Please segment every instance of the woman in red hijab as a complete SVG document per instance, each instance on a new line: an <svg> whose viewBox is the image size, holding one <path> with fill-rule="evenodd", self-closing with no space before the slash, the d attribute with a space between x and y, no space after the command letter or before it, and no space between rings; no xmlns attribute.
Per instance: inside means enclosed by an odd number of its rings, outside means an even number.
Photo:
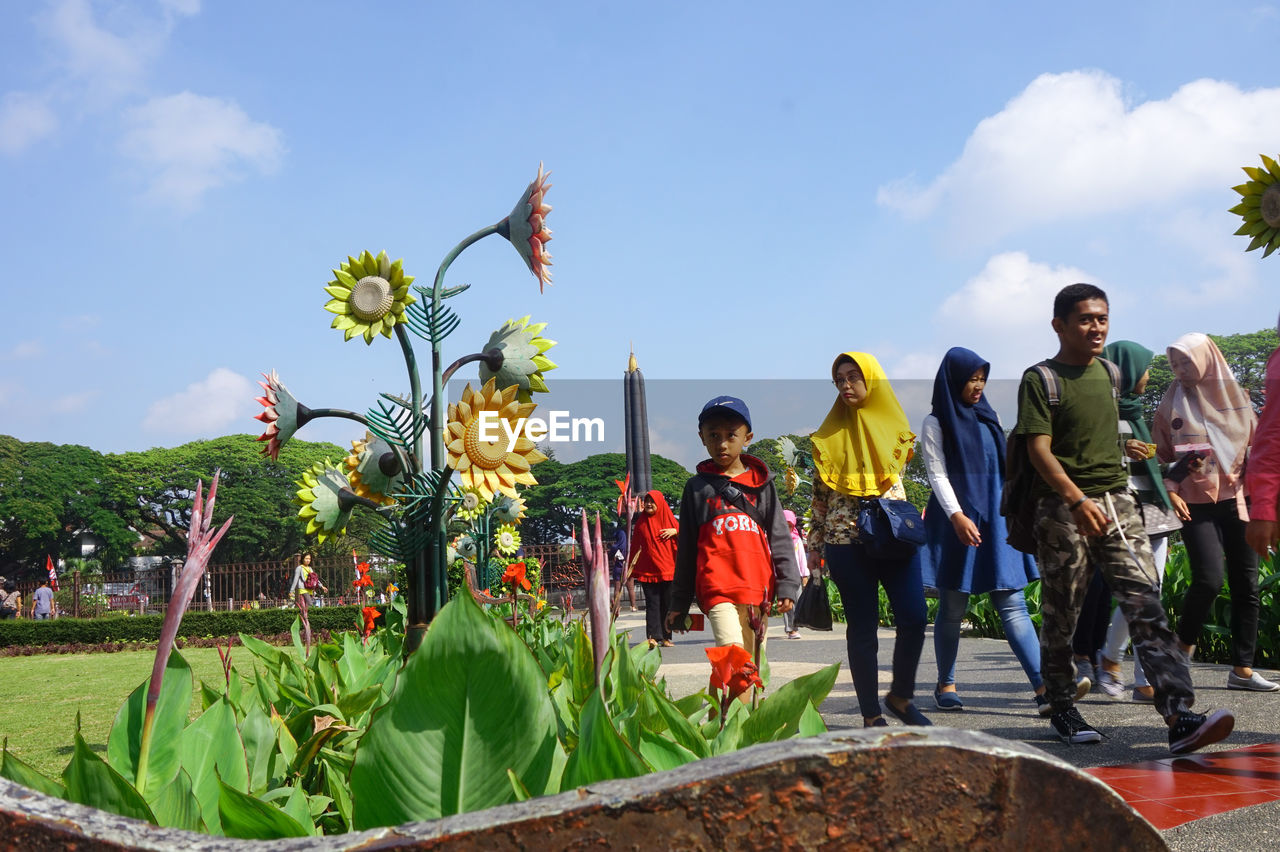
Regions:
<svg viewBox="0 0 1280 852"><path fill-rule="evenodd" d="M640 499L641 514L635 519L631 541L631 552L634 563L633 576L643 587L646 609L646 632L650 648L660 644L665 647L671 647L671 634L665 625L671 597L671 582L674 576L678 523L661 491L651 490Z"/></svg>

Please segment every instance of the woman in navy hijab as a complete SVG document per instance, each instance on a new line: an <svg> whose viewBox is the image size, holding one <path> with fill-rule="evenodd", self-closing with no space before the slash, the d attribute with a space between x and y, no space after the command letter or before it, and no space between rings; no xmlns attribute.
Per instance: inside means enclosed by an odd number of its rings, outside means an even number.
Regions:
<svg viewBox="0 0 1280 852"><path fill-rule="evenodd" d="M1038 576L1033 559L1006 544L1006 522L999 511L1005 467L1005 438L998 416L984 395L990 365L973 351L956 346L947 352L935 378L931 414L927 415L921 428L923 457L933 494L924 513L928 542L921 551L923 583L938 590L940 602L934 632L938 677L934 698L940 710L963 710L955 685L955 665L962 621L970 594L988 594L1001 618L1006 636L1034 691L1036 703L1043 710L1049 707L1040 674L1039 640L1028 615L1022 589Z"/></svg>

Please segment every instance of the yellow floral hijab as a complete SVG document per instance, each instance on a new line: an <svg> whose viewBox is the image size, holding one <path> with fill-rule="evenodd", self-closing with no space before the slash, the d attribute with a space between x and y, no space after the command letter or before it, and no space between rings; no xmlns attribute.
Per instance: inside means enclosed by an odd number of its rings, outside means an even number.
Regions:
<svg viewBox="0 0 1280 852"><path fill-rule="evenodd" d="M845 356L853 360L863 376L869 394L861 407L853 409L838 397L819 429L811 435L815 468L822 481L836 492L851 496L879 496L890 488L911 457L916 437L882 367L874 356L860 352L845 352L832 364L832 375Z"/></svg>

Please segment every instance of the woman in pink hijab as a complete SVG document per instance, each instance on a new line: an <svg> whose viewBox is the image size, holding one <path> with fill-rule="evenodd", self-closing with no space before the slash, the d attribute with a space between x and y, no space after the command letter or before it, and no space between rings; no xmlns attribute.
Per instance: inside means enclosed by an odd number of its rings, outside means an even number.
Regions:
<svg viewBox="0 0 1280 852"><path fill-rule="evenodd" d="M1232 671L1228 676L1227 688L1266 692L1280 691L1280 684L1268 681L1252 669L1259 622L1258 558L1246 539L1247 509L1243 473L1246 454L1258 422L1248 394L1239 386L1217 345L1205 334L1195 333L1182 336L1166 351L1175 377L1156 410L1153 434L1161 461L1175 463L1166 474L1165 482L1173 507L1183 523L1182 531L1192 575L1177 630L1183 649L1192 653L1223 582L1224 568L1230 582Z"/></svg>

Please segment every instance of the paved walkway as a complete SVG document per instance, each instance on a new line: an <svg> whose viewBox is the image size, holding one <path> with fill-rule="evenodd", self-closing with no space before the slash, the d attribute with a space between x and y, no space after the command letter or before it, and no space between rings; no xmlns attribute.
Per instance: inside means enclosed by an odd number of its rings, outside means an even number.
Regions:
<svg viewBox="0 0 1280 852"><path fill-rule="evenodd" d="M1004 640L962 638L957 663L957 684L966 709L947 713L935 709L931 690L936 674L930 627L919 669L917 704L935 724L968 729L1027 743L1093 774L1112 786L1160 829L1174 850L1220 850L1280 848L1280 694L1260 694L1226 690L1227 665L1192 664L1192 676L1197 692L1196 709L1227 707L1236 714L1235 732L1226 740L1190 758L1170 759L1166 728L1151 706L1130 702L1128 689L1121 700L1093 692L1078 705L1083 716L1109 738L1096 745L1066 745L1055 737L1047 720L1036 714L1029 684ZM830 633L802 630L802 640L786 640L779 618L772 621L767 644L774 686L838 661L842 672L821 710L831 730L862 726L847 665L843 624ZM677 697L706 687L710 670L703 650L712 640L709 630L675 635L675 647L665 649L661 673ZM888 691L893 630L880 630L881 690ZM632 631L632 641L644 641L644 611L633 613L624 608L618 627ZM1132 658L1125 662L1126 676L1131 679ZM1264 675L1274 680L1277 673L1263 670Z"/></svg>

